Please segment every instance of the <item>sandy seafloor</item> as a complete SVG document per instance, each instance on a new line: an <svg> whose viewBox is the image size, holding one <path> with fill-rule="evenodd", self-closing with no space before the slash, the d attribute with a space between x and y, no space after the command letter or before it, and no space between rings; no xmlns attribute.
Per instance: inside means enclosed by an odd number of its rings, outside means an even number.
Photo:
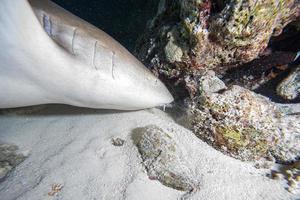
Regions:
<svg viewBox="0 0 300 200"><path fill-rule="evenodd" d="M286 190L282 182L270 179L266 175L267 170L257 169L250 163L245 163L222 154L197 138L193 133L177 124L164 112L158 109L153 109L131 112L124 112L86 109L66 106L55 105L53 106L43 106L25 110L19 109L8 111L2 111L0 118L0 136L1 142L19 145L20 150L30 155L0 184L0 200L7 200L17 199L22 200L60 199L67 200L114 200L118 199L137 200L168 200L179 199L185 196L184 192L167 187L155 180L150 180L142 164L141 158L131 139L131 132L133 128L154 124L171 134L181 149L193 174L193 178L199 183L199 190L187 199L208 200L261 200L298 199ZM63 189L53 196L48 195L53 184L63 184ZM111 142L111 138L120 138L125 140L124 146L114 146Z"/></svg>

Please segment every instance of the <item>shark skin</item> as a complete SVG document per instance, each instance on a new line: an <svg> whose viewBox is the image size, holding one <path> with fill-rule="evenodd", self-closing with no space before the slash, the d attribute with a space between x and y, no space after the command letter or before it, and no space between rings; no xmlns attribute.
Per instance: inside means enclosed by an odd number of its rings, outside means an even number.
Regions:
<svg viewBox="0 0 300 200"><path fill-rule="evenodd" d="M1 0L0 5L0 102L0 108L9 108L52 103L67 104L81 107L85 107L106 109L135 110L160 106L172 102L173 98L163 83L150 72L146 67L110 36L92 25L70 13L52 2L47 0Z"/></svg>

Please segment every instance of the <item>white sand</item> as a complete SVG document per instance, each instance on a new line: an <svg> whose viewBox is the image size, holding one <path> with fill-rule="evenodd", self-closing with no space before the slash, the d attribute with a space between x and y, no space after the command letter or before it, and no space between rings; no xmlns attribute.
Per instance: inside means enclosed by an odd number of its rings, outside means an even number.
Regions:
<svg viewBox="0 0 300 200"><path fill-rule="evenodd" d="M52 106L30 114L10 112L0 115L0 141L7 143L12 143L18 145L22 151L30 151L29 157L15 169L5 181L0 184L0 200L18 199L27 200L54 199L73 200L127 199L132 200L168 200L179 199L184 196L184 192L178 191L163 185L157 181L149 179L141 163L141 159L136 148L132 143L130 135L133 128L154 124L171 133L183 149L191 169L195 172L195 180L199 181L200 189L188 199L215 200L261 200L298 199L284 189L282 182L269 179L265 175L266 170L258 170L248 163L244 163L224 155L201 141L188 130L178 125L162 111L155 109L133 112L98 111L64 106ZM56 196L50 197L47 193L51 191L51 185L55 183L62 184L63 188ZM111 139L117 137L124 139L126 143L120 147L111 145Z"/></svg>

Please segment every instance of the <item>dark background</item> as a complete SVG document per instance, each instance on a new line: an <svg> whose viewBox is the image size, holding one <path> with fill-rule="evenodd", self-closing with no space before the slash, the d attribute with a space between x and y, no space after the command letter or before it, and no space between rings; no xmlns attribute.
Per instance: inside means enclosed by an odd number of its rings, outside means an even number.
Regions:
<svg viewBox="0 0 300 200"><path fill-rule="evenodd" d="M156 14L157 8L159 0L52 0L57 4L76 15L92 24L101 29L110 35L126 47L129 51L133 51L136 41L141 35L144 31L148 21Z"/></svg>

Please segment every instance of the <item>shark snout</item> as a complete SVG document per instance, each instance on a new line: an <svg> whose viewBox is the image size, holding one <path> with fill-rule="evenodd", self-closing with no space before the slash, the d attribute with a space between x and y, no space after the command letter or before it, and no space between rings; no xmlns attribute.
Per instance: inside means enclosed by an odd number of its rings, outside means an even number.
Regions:
<svg viewBox="0 0 300 200"><path fill-rule="evenodd" d="M126 105L128 108L137 109L148 108L165 105L170 103L174 100L171 94L163 83L139 61L135 57L128 53L126 58L122 57L118 58L116 54L115 64L116 62L115 71L115 81L119 82L119 92L124 95L124 98L128 99L128 104Z"/></svg>
<svg viewBox="0 0 300 200"><path fill-rule="evenodd" d="M138 61L132 55L129 61L125 62L123 61L127 59L121 59L119 62L117 57L116 60L116 64L114 68L114 76L107 81L104 88L108 91L106 99L110 99L109 105L115 109L126 110L137 110L146 108L150 108L160 106L171 103L173 101L173 97L164 84L156 77L142 64ZM110 85L109 89L106 87ZM102 91L104 91L103 88L102 86ZM109 82L111 84L106 84Z"/></svg>

